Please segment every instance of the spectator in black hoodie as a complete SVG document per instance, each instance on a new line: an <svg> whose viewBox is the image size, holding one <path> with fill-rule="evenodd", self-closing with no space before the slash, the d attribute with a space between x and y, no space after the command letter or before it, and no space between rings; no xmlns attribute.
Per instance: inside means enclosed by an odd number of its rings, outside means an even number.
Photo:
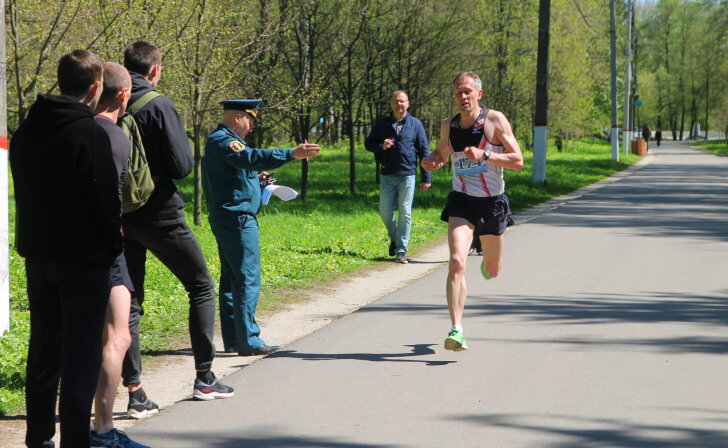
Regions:
<svg viewBox="0 0 728 448"><path fill-rule="evenodd" d="M102 332L110 288L109 271L122 247L118 177L108 136L95 120L92 112L102 92L102 64L96 55L84 50L74 50L62 56L58 66L58 83L61 95L39 95L10 141L9 158L14 182L16 207L16 244L18 253L26 259L27 290L31 319L31 328L27 367L26 394L27 423L26 442L28 447L54 446L52 440L55 433L55 407L60 378L60 401L61 447L88 447L91 407L99 373L102 353Z"/></svg>
<svg viewBox="0 0 728 448"><path fill-rule="evenodd" d="M194 384L193 397L205 400L230 397L234 393L233 389L217 381L211 369L214 354L215 291L213 282L199 244L186 222L183 200L172 179L183 179L193 170L194 160L183 123L172 101L158 94L133 115L138 125L156 189L145 205L137 210L123 215L125 255L134 290L132 297L129 329L133 340L125 358L122 373L123 383L129 391L128 415L134 418L141 418L158 412L158 406L147 397L141 386L141 358L139 342L139 325L143 312L145 268L147 250L151 251L183 284L188 294L190 306L189 317L189 330L197 377ZM132 92L128 108L133 110L133 103L157 86L161 76L161 54L155 45L146 41L138 41L127 46L124 52L124 65L132 78Z"/></svg>

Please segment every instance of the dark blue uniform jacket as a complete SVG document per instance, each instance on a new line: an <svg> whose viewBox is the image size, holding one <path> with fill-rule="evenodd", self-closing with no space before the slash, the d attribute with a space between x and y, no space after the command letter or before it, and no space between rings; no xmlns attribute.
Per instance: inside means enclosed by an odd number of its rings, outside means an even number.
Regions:
<svg viewBox="0 0 728 448"><path fill-rule="evenodd" d="M222 210L238 213L258 214L261 203L261 190L257 175L259 170L268 170L276 168L292 160L292 149L257 149L248 146L243 139L228 127L220 124L216 130L208 137L202 159L202 181L208 210L212 212Z"/></svg>

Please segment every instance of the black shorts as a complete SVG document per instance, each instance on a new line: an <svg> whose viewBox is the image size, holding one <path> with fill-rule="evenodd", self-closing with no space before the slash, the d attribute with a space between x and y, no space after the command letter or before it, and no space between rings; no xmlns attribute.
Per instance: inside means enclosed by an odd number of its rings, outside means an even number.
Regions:
<svg viewBox="0 0 728 448"><path fill-rule="evenodd" d="M447 202L441 216L441 220L448 222L450 217L457 217L465 219L475 226L475 233L478 235L500 235L504 233L507 227L514 224L511 213L508 199L505 193L498 196L490 197L474 197L460 192L450 191Z"/></svg>
<svg viewBox="0 0 728 448"><path fill-rule="evenodd" d="M123 285L127 287L131 293L134 289L128 271L125 257L123 251L116 259L111 267L110 273L111 287Z"/></svg>

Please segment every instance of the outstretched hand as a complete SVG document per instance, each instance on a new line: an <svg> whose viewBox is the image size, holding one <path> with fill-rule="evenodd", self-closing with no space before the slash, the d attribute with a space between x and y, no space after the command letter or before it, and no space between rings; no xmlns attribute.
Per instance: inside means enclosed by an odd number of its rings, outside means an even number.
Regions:
<svg viewBox="0 0 728 448"><path fill-rule="evenodd" d="M315 156L320 152L320 148L318 144L312 143L302 143L293 148L292 154L294 159L302 159Z"/></svg>

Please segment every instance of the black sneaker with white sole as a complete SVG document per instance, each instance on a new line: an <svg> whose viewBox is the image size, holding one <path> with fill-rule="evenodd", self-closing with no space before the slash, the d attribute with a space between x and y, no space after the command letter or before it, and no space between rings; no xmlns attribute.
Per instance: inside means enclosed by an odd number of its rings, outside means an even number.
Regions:
<svg viewBox="0 0 728 448"><path fill-rule="evenodd" d="M209 400L229 398L234 395L234 389L221 383L215 379L214 374L212 376L212 382L208 384L197 378L195 380L193 392L193 398L197 400Z"/></svg>
<svg viewBox="0 0 728 448"><path fill-rule="evenodd" d="M127 411L128 416L132 418L139 419L147 417L159 413L159 406L155 403L148 399L142 388L141 388L129 393L129 401Z"/></svg>

